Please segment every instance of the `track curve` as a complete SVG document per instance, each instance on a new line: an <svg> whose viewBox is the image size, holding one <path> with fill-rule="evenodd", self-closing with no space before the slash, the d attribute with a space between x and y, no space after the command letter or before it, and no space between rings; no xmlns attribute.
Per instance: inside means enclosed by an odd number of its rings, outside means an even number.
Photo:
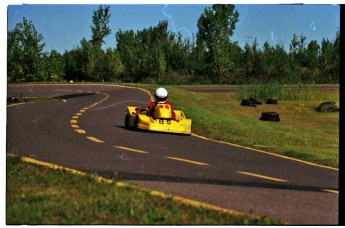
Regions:
<svg viewBox="0 0 345 228"><path fill-rule="evenodd" d="M124 128L124 118L127 105L146 106L150 100L148 93L143 90L119 86L101 85L78 85L8 85L8 96L22 93L26 96L63 98L65 102L37 103L9 106L7 110L7 151L83 171L92 171L107 176L115 175L126 182L234 210L254 213L280 219L291 224L338 224L338 170L325 167L321 167L237 146L205 139L201 137L153 133L128 130Z"/></svg>

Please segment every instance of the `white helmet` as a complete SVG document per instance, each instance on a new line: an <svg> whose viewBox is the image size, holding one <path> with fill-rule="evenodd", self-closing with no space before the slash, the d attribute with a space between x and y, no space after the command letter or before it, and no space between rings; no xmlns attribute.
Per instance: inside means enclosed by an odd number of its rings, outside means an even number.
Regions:
<svg viewBox="0 0 345 228"><path fill-rule="evenodd" d="M167 99L168 95L168 91L164 88L158 88L157 90L156 88L155 95L156 101L159 103L165 103Z"/></svg>

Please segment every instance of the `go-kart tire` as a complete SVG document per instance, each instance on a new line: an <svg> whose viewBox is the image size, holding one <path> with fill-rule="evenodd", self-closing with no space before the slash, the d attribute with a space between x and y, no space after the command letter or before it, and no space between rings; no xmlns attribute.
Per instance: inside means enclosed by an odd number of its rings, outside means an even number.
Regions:
<svg viewBox="0 0 345 228"><path fill-rule="evenodd" d="M278 118L279 116L279 114L275 112L262 112L262 117L269 118Z"/></svg>
<svg viewBox="0 0 345 228"><path fill-rule="evenodd" d="M275 112L263 112L261 118L260 116L260 120L265 121L269 121L278 122L280 121L279 114Z"/></svg>
<svg viewBox="0 0 345 228"><path fill-rule="evenodd" d="M278 104L278 101L275 99L267 99L266 104Z"/></svg>
<svg viewBox="0 0 345 228"><path fill-rule="evenodd" d="M130 128L129 125L129 118L130 118L128 113L125 117L125 128L128 128L126 129Z"/></svg>
<svg viewBox="0 0 345 228"><path fill-rule="evenodd" d="M280 118L279 117L277 118L272 117L270 118L264 117L260 117L260 120L265 121L280 122Z"/></svg>
<svg viewBox="0 0 345 228"><path fill-rule="evenodd" d="M332 112L339 111L339 109L336 104L336 102L331 101L329 102L324 102L319 105L316 109L316 111L321 112Z"/></svg>
<svg viewBox="0 0 345 228"><path fill-rule="evenodd" d="M248 99L243 99L241 103L242 106L255 107L256 107L256 104L252 101Z"/></svg>
<svg viewBox="0 0 345 228"><path fill-rule="evenodd" d="M250 101L255 104L258 105L262 105L262 102L257 100L253 98L249 98L249 102Z"/></svg>

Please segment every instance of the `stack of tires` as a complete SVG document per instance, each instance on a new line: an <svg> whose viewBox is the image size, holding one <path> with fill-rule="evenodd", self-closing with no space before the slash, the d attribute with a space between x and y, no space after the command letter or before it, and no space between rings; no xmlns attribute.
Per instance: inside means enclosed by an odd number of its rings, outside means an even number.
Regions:
<svg viewBox="0 0 345 228"><path fill-rule="evenodd" d="M279 122L280 120L279 114L275 112L262 112L262 117L261 115L260 120L264 121L268 121Z"/></svg>
<svg viewBox="0 0 345 228"><path fill-rule="evenodd" d="M335 104L337 103L333 101L328 101L330 102L324 102L319 105L316 109L317 112L335 112L339 111L339 107Z"/></svg>
<svg viewBox="0 0 345 228"><path fill-rule="evenodd" d="M262 103L262 102L257 100L253 98L248 98L250 99L243 99L241 103L242 106L256 107L256 105L261 105Z"/></svg>
<svg viewBox="0 0 345 228"><path fill-rule="evenodd" d="M278 104L278 101L275 99L267 99L266 104Z"/></svg>
<svg viewBox="0 0 345 228"><path fill-rule="evenodd" d="M275 112L262 112L262 117L261 115L260 120L264 121L268 121L279 122L280 120L279 114ZM257 106L255 105L262 105L262 102L257 100L253 98L248 98L250 99L243 99L241 103L242 106L255 107ZM279 102L275 99L267 99L266 102L266 104L272 104L277 105L278 103Z"/></svg>

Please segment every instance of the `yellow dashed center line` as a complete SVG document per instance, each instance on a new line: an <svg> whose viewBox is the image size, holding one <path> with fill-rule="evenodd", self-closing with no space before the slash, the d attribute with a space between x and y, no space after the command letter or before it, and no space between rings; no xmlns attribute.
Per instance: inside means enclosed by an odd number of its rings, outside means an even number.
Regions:
<svg viewBox="0 0 345 228"><path fill-rule="evenodd" d="M209 164L201 162L190 160L185 159L181 158L173 157L166 157L164 158L178 161L194 164L197 165L205 166L208 166Z"/></svg>
<svg viewBox="0 0 345 228"><path fill-rule="evenodd" d="M80 134L86 134L85 130L81 129L75 129L76 132Z"/></svg>
<svg viewBox="0 0 345 228"><path fill-rule="evenodd" d="M90 136L86 137L86 138L94 142L101 143L105 143L105 142L101 140L91 136Z"/></svg>
<svg viewBox="0 0 345 228"><path fill-rule="evenodd" d="M146 154L150 153L142 150L139 150L131 148L120 146L113 146L116 148L129 151L139 153Z"/></svg>
<svg viewBox="0 0 345 228"><path fill-rule="evenodd" d="M101 94L105 95L105 98L104 98L98 102L95 103L87 107L82 108L80 111L73 116L72 117L70 121L72 129L73 127L74 129L74 131L80 134L86 134L85 130L82 129L77 125L79 117L83 115L83 113L87 111L89 109L101 103L110 97L108 94L104 93ZM101 143L105 143L104 141L91 136L87 136L86 138L94 142ZM77 92L84 92L81 90L77 90ZM99 91L98 94L100 94Z"/></svg>
<svg viewBox="0 0 345 228"><path fill-rule="evenodd" d="M248 172L244 172L238 171L236 172L238 173L251 176L260 178L274 181L281 182L289 182L286 180L277 178L261 175Z"/></svg>
<svg viewBox="0 0 345 228"><path fill-rule="evenodd" d="M335 190L325 189L323 189L321 190L327 192L332 193L339 194L339 191Z"/></svg>

